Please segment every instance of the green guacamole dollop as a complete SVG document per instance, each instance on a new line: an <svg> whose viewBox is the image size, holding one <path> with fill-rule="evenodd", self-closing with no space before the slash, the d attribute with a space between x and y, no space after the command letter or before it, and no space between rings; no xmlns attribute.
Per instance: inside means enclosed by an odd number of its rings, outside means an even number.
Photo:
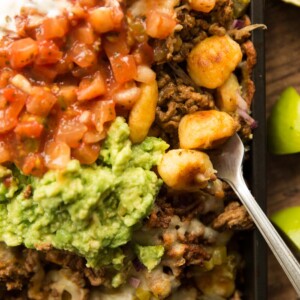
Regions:
<svg viewBox="0 0 300 300"><path fill-rule="evenodd" d="M22 176L17 170L0 167L0 176L2 180L12 175L10 187L6 187L4 183L0 183L0 240L11 246L15 246L23 244L28 248L41 248L49 246L74 252L86 258L88 266L97 267L112 265L116 268L121 267L124 256L120 247L130 241L133 232L143 218L149 214L162 182L150 168L158 164L168 146L164 141L158 138L148 137L140 144L133 146L129 139L129 128L124 119L118 117L111 126L97 162L90 166L83 166L76 160L71 160L65 170L48 171L42 178ZM25 194L29 184L32 190L31 195Z"/></svg>

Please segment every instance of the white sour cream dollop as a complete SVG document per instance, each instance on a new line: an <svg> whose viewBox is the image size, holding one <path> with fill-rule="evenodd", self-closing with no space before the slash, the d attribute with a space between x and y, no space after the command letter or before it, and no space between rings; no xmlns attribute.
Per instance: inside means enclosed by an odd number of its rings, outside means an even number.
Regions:
<svg viewBox="0 0 300 300"><path fill-rule="evenodd" d="M72 4L67 0L9 0L1 3L0 14L0 37L10 32L16 32L15 20L15 16L20 14L22 8L31 8L35 9L41 13L46 15L50 17L58 16L58 15L62 14L62 11L67 10L67 11L71 10Z"/></svg>

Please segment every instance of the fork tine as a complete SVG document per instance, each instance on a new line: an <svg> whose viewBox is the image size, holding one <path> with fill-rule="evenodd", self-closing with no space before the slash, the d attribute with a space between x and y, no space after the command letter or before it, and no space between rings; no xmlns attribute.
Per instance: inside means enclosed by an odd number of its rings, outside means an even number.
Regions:
<svg viewBox="0 0 300 300"><path fill-rule="evenodd" d="M224 179L229 179L236 174L237 169L241 167L244 155L244 146L241 140L237 134L235 134L220 147L209 154L214 167L217 171L217 177Z"/></svg>

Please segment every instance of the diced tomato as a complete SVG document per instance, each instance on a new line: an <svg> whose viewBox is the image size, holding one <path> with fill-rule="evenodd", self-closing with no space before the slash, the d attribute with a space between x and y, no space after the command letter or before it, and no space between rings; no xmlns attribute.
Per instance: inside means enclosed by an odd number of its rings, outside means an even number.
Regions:
<svg viewBox="0 0 300 300"><path fill-rule="evenodd" d="M38 46L37 42L30 38L23 38L25 39L20 39L15 41L11 44L10 51L10 64L12 67L17 69L22 68L32 63L35 59L38 54Z"/></svg>
<svg viewBox="0 0 300 300"><path fill-rule="evenodd" d="M58 74L56 67L57 66L38 65L34 64L30 72L34 79L38 81L53 82L53 81L56 77Z"/></svg>
<svg viewBox="0 0 300 300"><path fill-rule="evenodd" d="M0 134L5 133L13 129L17 124L17 119L15 118L11 118L7 117L6 112L6 110L0 110Z"/></svg>
<svg viewBox="0 0 300 300"><path fill-rule="evenodd" d="M72 156L84 164L90 164L96 161L99 155L101 141L106 137L109 124L116 118L116 106L122 116L126 116L141 93L135 81L148 82L154 78L149 68L153 60L153 50L147 43L148 38L143 18L136 27L136 31L124 22L124 0L71 0L72 10L55 17L38 15L30 9L26 13L16 17L18 37L4 36L0 43L0 163L9 161L14 164L26 174L40 175L50 169L64 169ZM164 31L168 20L164 15L160 15L158 23L163 25ZM157 9L156 1L151 1L151 9ZM128 34L130 29L132 34Z"/></svg>
<svg viewBox="0 0 300 300"><path fill-rule="evenodd" d="M51 109L57 101L57 99L50 91L45 88L41 87L33 87L32 92L32 94L28 97L27 101L26 106L27 111L33 114L35 114L39 116L47 116Z"/></svg>
<svg viewBox="0 0 300 300"><path fill-rule="evenodd" d="M11 157L10 152L8 148L6 143L4 141L0 141L0 163L3 163L11 160Z"/></svg>
<svg viewBox="0 0 300 300"><path fill-rule="evenodd" d="M15 89L13 94L11 94L11 89L6 89L10 91L9 92L7 97L9 98L8 106L0 110L0 133L5 133L13 129L17 124L17 119L25 104L26 98L26 96L22 93L16 90Z"/></svg>
<svg viewBox="0 0 300 300"><path fill-rule="evenodd" d="M140 65L151 65L154 61L154 53L153 49L149 44L145 42L146 43L138 44L138 45L136 49L135 49L133 53L136 63Z"/></svg>
<svg viewBox="0 0 300 300"><path fill-rule="evenodd" d="M14 102L16 95L17 92L15 88L9 87L7 87L2 90L2 94L8 102Z"/></svg>
<svg viewBox="0 0 300 300"><path fill-rule="evenodd" d="M73 30L71 34L73 40L87 45L91 45L95 42L96 38L93 30L89 23L82 25Z"/></svg>
<svg viewBox="0 0 300 300"><path fill-rule="evenodd" d="M76 120L66 120L62 119L59 124L55 140L61 142L65 143L72 148L78 147L79 145L80 140L81 140L88 129L85 125Z"/></svg>
<svg viewBox="0 0 300 300"><path fill-rule="evenodd" d="M27 96L22 93L18 91L16 91L14 95L14 99L9 105L6 109L6 117L10 119L17 119L25 104Z"/></svg>
<svg viewBox="0 0 300 300"><path fill-rule="evenodd" d="M46 118L39 116L31 114L25 111L20 115L19 120L19 122L23 122L26 123L35 122L41 124L43 124L44 123Z"/></svg>
<svg viewBox="0 0 300 300"><path fill-rule="evenodd" d="M0 110L4 109L7 105L7 101L5 97L4 96L0 94Z"/></svg>
<svg viewBox="0 0 300 300"><path fill-rule="evenodd" d="M62 53L57 46L52 40L46 41L48 40L46 40L38 42L38 47L39 51L35 61L35 64L39 65L52 64L57 63L62 57Z"/></svg>
<svg viewBox="0 0 300 300"><path fill-rule="evenodd" d="M115 25L113 21L112 9L107 7L97 7L99 8L89 10L88 14L89 14L88 20L96 32L100 33L105 33L111 31L115 28Z"/></svg>
<svg viewBox="0 0 300 300"><path fill-rule="evenodd" d="M176 21L170 16L167 14L161 12L153 11L153 10L148 13L147 12L146 21L146 31L148 35L154 38L163 39L167 38L174 30L176 25Z"/></svg>
<svg viewBox="0 0 300 300"><path fill-rule="evenodd" d="M55 70L56 70L58 74L64 74L69 72L73 69L74 65L72 58L69 54L70 53L66 53L63 57L55 66Z"/></svg>
<svg viewBox="0 0 300 300"><path fill-rule="evenodd" d="M128 55L130 51L130 49L127 43L127 37L125 31L120 33L109 36L107 36L104 40L104 48L105 52L108 57L112 57L118 54L124 55Z"/></svg>
<svg viewBox="0 0 300 300"><path fill-rule="evenodd" d="M0 66L1 68L6 67L8 66L10 62L9 59L9 55L8 46L6 42L2 40L0 42Z"/></svg>
<svg viewBox="0 0 300 300"><path fill-rule="evenodd" d="M6 87L9 83L10 79L14 76L15 72L12 70L7 68L3 68L5 69L0 70L0 88L2 88Z"/></svg>
<svg viewBox="0 0 300 300"><path fill-rule="evenodd" d="M127 55L125 56L119 55L117 56L113 56L109 58L113 72L115 78L118 83L124 83L131 80L136 77L137 73L137 70L135 61L133 55Z"/></svg>
<svg viewBox="0 0 300 300"><path fill-rule="evenodd" d="M88 20L96 32L100 33L104 33L115 30L119 29L121 25L124 16L121 10L117 8L107 7L97 7L99 8L90 9L88 12Z"/></svg>
<svg viewBox="0 0 300 300"><path fill-rule="evenodd" d="M74 43L69 53L69 54L73 61L75 63L82 68L86 68L89 67L97 62L97 57L95 51L94 51L89 47L85 44L76 42L77 43Z"/></svg>
<svg viewBox="0 0 300 300"><path fill-rule="evenodd" d="M98 144L91 144L81 143L79 147L74 149L73 148L71 153L74 158L80 161L80 163L85 164L91 164L95 162L99 156L100 149L100 145Z"/></svg>
<svg viewBox="0 0 300 300"><path fill-rule="evenodd" d="M94 105L92 109L93 116L92 119L94 124L96 128L99 133L102 133L104 129L104 124L107 122L113 121L116 117L115 106L115 104L113 100L108 100L104 101L97 101Z"/></svg>
<svg viewBox="0 0 300 300"><path fill-rule="evenodd" d="M122 9L118 0L107 0L106 3L106 5L112 7L112 12L113 20L115 24L115 29L119 29L121 28L124 17L124 14Z"/></svg>
<svg viewBox="0 0 300 300"><path fill-rule="evenodd" d="M78 0L79 4L83 7L92 7L96 5L97 4L97 0Z"/></svg>
<svg viewBox="0 0 300 300"><path fill-rule="evenodd" d="M15 133L23 137L34 138L39 138L44 128L45 127L41 124L35 121L31 121L33 122L24 122L18 123L14 130Z"/></svg>
<svg viewBox="0 0 300 300"><path fill-rule="evenodd" d="M43 158L41 154L37 153L30 153L30 154L26 156L22 167L22 170L25 175L29 175L40 176L45 172L45 167Z"/></svg>
<svg viewBox="0 0 300 300"><path fill-rule="evenodd" d="M42 23L40 27L40 30L37 35L37 39L41 40L44 39L48 39L61 38L65 36L69 29L69 23L66 17L60 16L59 17L51 18L45 18Z"/></svg>
<svg viewBox="0 0 300 300"><path fill-rule="evenodd" d="M71 86L71 85L69 86L64 86L60 87L60 89L57 94L58 100L58 102L63 110L64 110L70 105L74 103L77 99L77 93L76 95L77 87L75 86Z"/></svg>
<svg viewBox="0 0 300 300"><path fill-rule="evenodd" d="M98 142L102 140L106 137L106 133L104 131L101 133L100 134L97 130L93 129L90 128L84 135L82 140L83 140L84 143L91 144Z"/></svg>
<svg viewBox="0 0 300 300"><path fill-rule="evenodd" d="M80 82L79 88L77 93L78 99L79 101L90 100L102 95L106 93L106 86L105 81L103 77L99 71L97 72L96 72L94 77L92 80L85 78Z"/></svg>
<svg viewBox="0 0 300 300"><path fill-rule="evenodd" d="M66 143L60 142L49 141L45 146L45 151L44 149L45 155L45 160L46 166L50 169L64 169L67 165L70 160L71 156L71 152L70 148Z"/></svg>

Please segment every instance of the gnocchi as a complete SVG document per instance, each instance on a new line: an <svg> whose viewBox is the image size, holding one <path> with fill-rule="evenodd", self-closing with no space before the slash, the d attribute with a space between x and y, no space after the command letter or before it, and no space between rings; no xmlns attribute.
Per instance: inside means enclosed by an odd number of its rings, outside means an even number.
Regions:
<svg viewBox="0 0 300 300"><path fill-rule="evenodd" d="M199 111L187 115L182 118L179 124L179 137L180 147L186 149L211 149L220 144L235 133L237 129L237 125L236 122L228 113L215 110L211 110L207 111Z"/></svg>
<svg viewBox="0 0 300 300"><path fill-rule="evenodd" d="M226 264L224 264L219 266L215 266L213 270L199 274L195 279L197 287L206 295L211 295L215 297L222 297L226 298L230 297L233 293L235 289L235 277L229 266Z"/></svg>
<svg viewBox="0 0 300 300"><path fill-rule="evenodd" d="M238 97L238 93L240 93L240 86L237 77L233 74L231 74L224 84L217 89L217 95L216 100L218 108L223 111L230 113L230 112L234 112L237 110L238 106L237 97Z"/></svg>
<svg viewBox="0 0 300 300"><path fill-rule="evenodd" d="M156 106L158 99L158 88L157 83L155 80L150 83L142 83L140 87L140 96L134 105L130 112L128 122L130 130L130 138L133 143L138 143L143 141L147 135L150 128L155 118L155 114Z"/></svg>
<svg viewBox="0 0 300 300"><path fill-rule="evenodd" d="M188 72L191 77L197 85L212 89L219 87L227 80L232 72L242 60L242 52L239 44L232 39L227 35L223 36L211 36L198 43L192 50L189 55L187 60Z"/></svg>
<svg viewBox="0 0 300 300"><path fill-rule="evenodd" d="M208 13L215 8L216 0L190 0L188 1L192 9L194 9L194 10L206 13Z"/></svg>
<svg viewBox="0 0 300 300"><path fill-rule="evenodd" d="M208 155L205 153L195 150L178 149L174 149L167 152L163 157L162 161L158 166L158 170L159 174L165 183L170 187L176 190L184 190L191 191L198 190L207 186L209 180L215 180L216 178L214 169Z"/></svg>

